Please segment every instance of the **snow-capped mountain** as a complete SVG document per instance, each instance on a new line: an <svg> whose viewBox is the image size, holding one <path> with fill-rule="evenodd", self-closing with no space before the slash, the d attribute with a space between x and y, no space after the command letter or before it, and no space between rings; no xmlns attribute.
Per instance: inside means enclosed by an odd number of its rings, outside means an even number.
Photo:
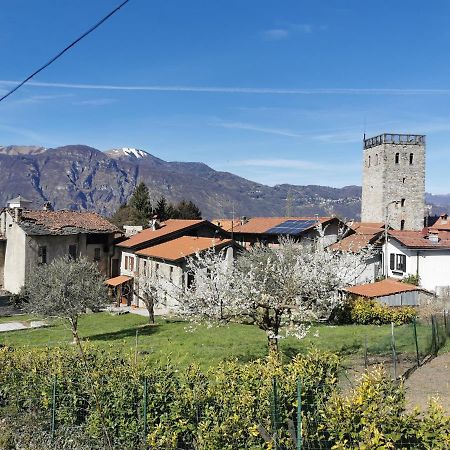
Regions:
<svg viewBox="0 0 450 450"><path fill-rule="evenodd" d="M114 157L119 158L126 156L138 159L145 158L149 156L150 156L147 152L143 150L130 147L122 147L124 148L113 149L106 152L110 157Z"/></svg>

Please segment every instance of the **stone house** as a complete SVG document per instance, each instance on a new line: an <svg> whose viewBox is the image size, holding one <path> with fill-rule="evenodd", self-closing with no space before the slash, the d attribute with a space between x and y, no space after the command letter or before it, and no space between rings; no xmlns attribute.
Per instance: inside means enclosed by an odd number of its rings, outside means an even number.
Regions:
<svg viewBox="0 0 450 450"><path fill-rule="evenodd" d="M121 253L120 273L120 277L115 277L107 282L121 302L130 305L140 306L139 298L137 288L137 280L143 272L143 263L141 259L147 260L151 257L140 253L141 250L150 251L147 249L160 245L174 241L175 246L185 242L176 240L182 237L205 238L211 243L215 240L227 239L231 236L226 231L206 220L194 220L170 219L161 223L154 221L150 227L142 231L137 233L117 244L117 246ZM161 273L168 271L174 273L175 268L170 269L168 266L173 266L173 264L160 261L161 258L154 257L159 261L149 264L154 268L161 268ZM186 247L182 246L178 251L178 255L186 251ZM146 272L149 274L153 272Z"/></svg>
<svg viewBox="0 0 450 450"><path fill-rule="evenodd" d="M142 276L151 283L156 283L160 288L159 295L159 308L167 312L176 310L178 303L177 299L183 290L191 285L194 280L187 266L187 258L210 250L223 253L224 264L232 265L238 246L230 239L189 236L183 236L137 251L139 271L138 281L135 286L136 295L134 301L136 307L143 306L141 298L143 294L139 285Z"/></svg>
<svg viewBox="0 0 450 450"><path fill-rule="evenodd" d="M322 244L326 247L337 241L339 234L343 232L347 227L345 223L335 217L256 217L248 219L243 218L239 224L233 226L233 239L246 249L258 243L270 246L278 245L280 237L288 237L300 242L308 241L312 242L320 238ZM321 238L318 227L322 229L323 235Z"/></svg>
<svg viewBox="0 0 450 450"><path fill-rule="evenodd" d="M90 212L60 211L41 210L37 211L30 211L17 207L3 209L0 213L0 288L13 293L18 293L36 266L49 263L57 257L69 256L73 258L85 257L97 263L102 273L107 277L118 272L119 264L119 252L114 246L116 237L121 235L120 230L98 214Z"/></svg>

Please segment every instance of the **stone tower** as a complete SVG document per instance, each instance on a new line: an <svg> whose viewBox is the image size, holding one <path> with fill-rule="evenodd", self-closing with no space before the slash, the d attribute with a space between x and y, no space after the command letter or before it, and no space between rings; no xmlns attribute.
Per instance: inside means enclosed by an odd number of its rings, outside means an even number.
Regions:
<svg viewBox="0 0 450 450"><path fill-rule="evenodd" d="M425 135L383 134L378 136L364 140L363 175L361 221L366 222L379 222L384 223L388 211L389 224L393 229L420 230L424 227L425 165Z"/></svg>

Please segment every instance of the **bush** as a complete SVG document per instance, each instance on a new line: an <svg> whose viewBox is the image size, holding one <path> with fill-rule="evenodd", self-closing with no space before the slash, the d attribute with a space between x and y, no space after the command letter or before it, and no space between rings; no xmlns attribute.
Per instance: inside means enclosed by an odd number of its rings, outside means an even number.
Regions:
<svg viewBox="0 0 450 450"><path fill-rule="evenodd" d="M349 311L350 323L369 325L367 324L379 325L393 323L400 325L412 322L416 318L417 314L416 310L410 306L394 307L383 305L375 300L363 298L360 297L349 302Z"/></svg>
<svg viewBox="0 0 450 450"><path fill-rule="evenodd" d="M352 391L348 397L343 397L334 392L322 413L322 420L326 425L329 440L334 443L333 449L404 449L408 448L421 449L447 449L450 441L450 418L445 416L441 407L432 401L426 413L420 415L417 410L410 413L405 413L405 402L404 389L389 378L381 366L373 371L364 374L357 387Z"/></svg>

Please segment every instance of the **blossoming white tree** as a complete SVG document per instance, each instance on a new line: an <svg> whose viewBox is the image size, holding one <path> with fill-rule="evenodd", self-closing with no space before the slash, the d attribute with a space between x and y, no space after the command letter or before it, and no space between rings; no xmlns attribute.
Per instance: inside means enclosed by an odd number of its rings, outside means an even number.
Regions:
<svg viewBox="0 0 450 450"><path fill-rule="evenodd" d="M266 332L270 349L276 350L281 333L302 338L306 335L310 323L328 318L340 302L339 291L343 288L354 283L364 269L369 250L358 253L335 253L314 242L300 244L287 239L281 241L279 246L275 247L256 246L241 255L233 267L224 265L223 256L212 252L205 255L199 255L189 261L189 267L195 281L180 298L183 314L196 322L201 320L221 322L236 320L250 321Z"/></svg>

